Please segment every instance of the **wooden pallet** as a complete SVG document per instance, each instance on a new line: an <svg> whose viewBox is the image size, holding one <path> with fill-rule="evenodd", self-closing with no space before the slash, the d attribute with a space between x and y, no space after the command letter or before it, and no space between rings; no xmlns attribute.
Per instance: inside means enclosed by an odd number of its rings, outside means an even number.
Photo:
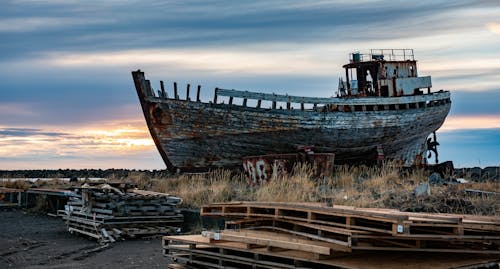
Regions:
<svg viewBox="0 0 500 269"><path fill-rule="evenodd" d="M385 249L390 249L396 251L451 252L474 253L500 253L498 246L500 246L500 236L453 235L408 235L396 237L391 235L370 233L365 231L351 230L339 228L333 228L329 226L305 223L294 221L267 219L260 218L254 219L248 219L226 222L226 230L223 232L232 231L243 231L247 229L270 231L297 236L311 240L325 242L341 247L336 250L343 250L349 252L353 250Z"/></svg>
<svg viewBox="0 0 500 269"><path fill-rule="evenodd" d="M226 223L226 230L236 230L249 229L282 233L310 240L329 243L337 247L337 251L369 250L468 253L500 254L500 218L464 215L442 214L430 214L408 213L390 209L367 209L341 206L329 207L301 204L265 203L245 202L247 203L232 203L214 204L202 207L201 216L219 216L231 218Z"/></svg>
<svg viewBox="0 0 500 269"><path fill-rule="evenodd" d="M475 268L500 261L500 256L472 255L468 254L456 255L445 255L433 253L392 253L375 251L351 253L337 256L333 255L319 255L313 252L315 248L308 248L308 251L278 247L256 246L248 247L248 243L222 240L214 240L207 236L194 235L190 236L167 236L163 238L164 255L170 258L173 263L186 265L192 268L237 268L241 269L252 268L345 268L465 268Z"/></svg>
<svg viewBox="0 0 500 269"><path fill-rule="evenodd" d="M218 216L232 218L268 218L291 221L296 221L314 224L383 234L387 234L398 237L404 237L410 235L454 235L458 236L469 235L481 235L500 236L500 217L488 217L442 214L427 214L409 213L392 210L382 210L358 208L339 206L329 207L311 206L304 204L267 203L245 202L241 203L225 203L208 205L201 208L201 216Z"/></svg>

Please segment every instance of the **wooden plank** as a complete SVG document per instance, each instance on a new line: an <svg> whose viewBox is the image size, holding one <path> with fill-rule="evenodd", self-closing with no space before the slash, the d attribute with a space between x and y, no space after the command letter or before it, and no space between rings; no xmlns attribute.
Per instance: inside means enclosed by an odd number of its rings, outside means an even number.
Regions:
<svg viewBox="0 0 500 269"><path fill-rule="evenodd" d="M450 253L471 254L475 254L496 255L500 255L500 250L485 250L463 249L450 249L442 248L444 249L432 248L414 248L408 249L410 248L387 247L362 246L352 246L353 250L358 250L381 251L405 251L417 252L440 253Z"/></svg>
<svg viewBox="0 0 500 269"><path fill-rule="evenodd" d="M168 265L168 268L171 269L194 269L196 268L186 265L178 264L174 264L172 263Z"/></svg>
<svg viewBox="0 0 500 269"><path fill-rule="evenodd" d="M330 233L351 236L349 235L356 234L371 234L370 232L361 230L341 228L324 225L312 223L304 222L289 220L274 220L278 224L282 223L294 225L299 227L303 227ZM251 224L256 223L260 221L273 221L272 218L248 218L250 219L245 219L229 221L226 221L226 226L231 224L238 225L245 225L246 228L251 227L259 227ZM275 225L275 227L283 228L283 225Z"/></svg>
<svg viewBox="0 0 500 269"><path fill-rule="evenodd" d="M401 212L393 210L378 210L347 207L335 207L331 208L299 204L265 203L248 202L244 203L231 203L225 204L221 203L202 207L201 215L206 216L249 217L255 218L266 217L282 220L304 222L315 224L335 226L348 229L352 229L384 233L390 233L397 237L414 231L419 234L423 233L428 234L467 234L471 232L483 231L485 233L493 233L500 232L500 226L491 223L497 219L500 224L500 218L490 217L476 222L472 219L468 219L469 216L461 215L422 214ZM403 226L403 232L398 232L398 226ZM345 222L340 219L334 220L337 218L345 218Z"/></svg>
<svg viewBox="0 0 500 269"><path fill-rule="evenodd" d="M421 234L423 235L415 234L408 234L396 237L383 235L376 235L358 234L354 234L351 238L363 239L361 238L374 239L389 239L412 240L431 240L440 241L438 240L446 241L450 241L454 240L459 241L477 241L482 242L490 240L500 240L500 236L487 236L477 235L479 236L473 235L433 235Z"/></svg>
<svg viewBox="0 0 500 269"><path fill-rule="evenodd" d="M295 103L318 104L347 105L385 105L400 104L415 103L431 101L435 101L450 97L450 92L435 92L429 95L404 96L398 97L368 97L346 98L340 98L332 97L328 98L316 97L306 97L286 95L263 93L256 92L242 91L231 89L226 89L216 88L216 96L225 96L245 99L261 100L286 103L288 102Z"/></svg>
<svg viewBox="0 0 500 269"><path fill-rule="evenodd" d="M331 255L331 248L326 244L322 242L300 239L296 237L280 235L276 233L268 232L244 230L238 231L232 231L226 230L219 233L213 232L208 232L207 235L211 239L216 241L219 240L224 240L234 242L242 242L242 243L268 247L276 247L286 249L297 250L326 255Z"/></svg>
<svg viewBox="0 0 500 269"><path fill-rule="evenodd" d="M83 234L97 239L102 239L102 236L97 234L92 233L78 229L70 227L69 229L68 227L68 230L70 233L75 232Z"/></svg>
<svg viewBox="0 0 500 269"><path fill-rule="evenodd" d="M214 207L219 208L223 207L224 209L237 207L244 208L244 207L249 208L262 209L270 209L299 212L305 214L309 211L320 214L328 214L334 216L351 216L376 220L392 222L396 222L408 219L408 216L399 214L393 214L385 212L366 212L362 210L353 209L349 209L342 207L322 207L303 204L275 203L246 202L242 204L215 204ZM206 216L214 214L218 215L227 214L224 212L211 211L212 205L202 206L201 214ZM231 213L230 215L236 216L238 214Z"/></svg>
<svg viewBox="0 0 500 269"><path fill-rule="evenodd" d="M346 224L345 220L335 223L330 220L328 221L319 220L315 217L311 219L314 214L335 217L348 218L346 217L357 218L356 225L351 227L355 229L392 234L392 224L407 219L407 216L395 216L384 213L373 213L361 212L357 215L355 210L340 208L314 207L301 204L265 203L253 203L249 202L244 205L240 204L228 204L223 206L215 205L215 209L210 206L202 207L201 216L255 217L271 217L277 219L282 219L328 225L333 225L345 228ZM386 228L381 228L363 225L367 221L372 221L381 225L386 226Z"/></svg>
<svg viewBox="0 0 500 269"><path fill-rule="evenodd" d="M218 242L206 243L207 239L199 235L191 236L172 236L164 237L164 240L172 241L172 244L168 245L168 255L189 254L194 260L215 255L228 257L236 262L244 255L246 261L251 263L258 267L266 261L272 261L281 263L281 267L276 268L287 268L292 264L297 268L385 268L389 269L402 268L408 268L412 269L421 268L455 268L475 264L484 264L499 260L500 256L488 256L479 254L443 255L443 253L421 252L401 252L397 251L388 253L386 252L360 252L348 254L342 256L319 260L315 258L313 253L309 253L293 250L286 250L278 252L273 252L264 248L246 249L245 244L233 242ZM196 248L186 248L190 244L196 244Z"/></svg>

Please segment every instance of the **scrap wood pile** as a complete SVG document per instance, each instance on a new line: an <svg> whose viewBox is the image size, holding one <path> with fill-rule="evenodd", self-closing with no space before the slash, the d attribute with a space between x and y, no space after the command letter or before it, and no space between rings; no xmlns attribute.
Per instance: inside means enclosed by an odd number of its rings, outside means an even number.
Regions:
<svg viewBox="0 0 500 269"><path fill-rule="evenodd" d="M171 234L179 231L183 221L183 216L176 207L182 202L181 198L162 193L153 192L135 189L129 190L122 190L106 184L96 187L86 186L76 189L74 196L70 198L64 209L57 212L66 222L69 232L74 232L86 235L95 238L101 242L113 242L119 238L161 234Z"/></svg>
<svg viewBox="0 0 500 269"><path fill-rule="evenodd" d="M438 268L458 268L475 264L484 266L493 261L500 262L500 217L464 215L411 213L388 209L368 209L340 206L328 207L317 204L296 204L247 202L212 204L201 208L201 215L222 217L226 219L224 231L205 231L201 235L183 236L166 236L163 240L164 253L178 266L189 268L368 268L373 267L398 268L409 263L415 266ZM450 255L446 253L460 253L460 255Z"/></svg>

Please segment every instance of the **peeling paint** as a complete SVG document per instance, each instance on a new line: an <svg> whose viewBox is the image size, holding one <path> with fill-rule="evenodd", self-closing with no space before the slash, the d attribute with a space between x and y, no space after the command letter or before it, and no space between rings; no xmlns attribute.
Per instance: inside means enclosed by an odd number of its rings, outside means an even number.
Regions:
<svg viewBox="0 0 500 269"><path fill-rule="evenodd" d="M315 147L315 153L334 153L337 163L376 162L376 145L382 145L386 159L399 160L408 165L412 164L427 152L422 147L429 135L441 127L451 107L450 95L448 91L431 92L429 88L426 93L418 89L430 85L430 78L417 78L416 60L408 59L401 61L384 61L378 55L376 60L365 62L353 62L343 67L347 69L354 68L361 72L371 70L380 77L374 76L370 95L360 90L358 95L323 98L293 96L220 89L216 87L213 102L190 101L190 99L169 98L167 93L156 96L149 82L141 71L132 72L136 88L151 135L168 169L172 171L196 171L219 167L241 167L241 161L244 157L271 154L295 154L299 145L309 145ZM258 163L248 162L243 165L250 174L252 183L268 180L272 174L287 163ZM392 69L394 74L389 83L381 77ZM393 88L373 88L378 82L391 84ZM217 98L223 96L229 97L229 104L217 103ZM261 107L262 101L272 102L274 109ZM257 107L248 106L246 100L256 100ZM290 103L301 103L301 109L292 109ZM234 103L235 98L243 99L242 104ZM366 81L361 81L358 86L367 86ZM409 83L398 84L396 78ZM346 90L352 92L348 82ZM403 89L397 90L399 84Z"/></svg>

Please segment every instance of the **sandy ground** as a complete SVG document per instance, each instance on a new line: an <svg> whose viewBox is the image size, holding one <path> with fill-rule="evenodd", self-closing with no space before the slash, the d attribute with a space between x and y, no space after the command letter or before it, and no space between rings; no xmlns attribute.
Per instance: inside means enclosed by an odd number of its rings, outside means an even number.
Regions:
<svg viewBox="0 0 500 269"><path fill-rule="evenodd" d="M26 213L18 209L0 209L0 268L167 268L168 259L162 255L161 238L143 239L120 241L111 244L106 248L100 248L99 244L93 240L85 237L68 233L62 220L54 217Z"/></svg>

